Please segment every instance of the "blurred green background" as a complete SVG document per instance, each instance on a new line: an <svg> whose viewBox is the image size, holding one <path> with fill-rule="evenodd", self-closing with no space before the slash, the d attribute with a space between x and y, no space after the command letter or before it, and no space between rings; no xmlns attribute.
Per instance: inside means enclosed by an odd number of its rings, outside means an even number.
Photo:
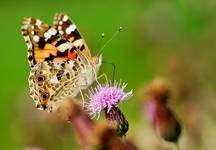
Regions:
<svg viewBox="0 0 216 150"><path fill-rule="evenodd" d="M114 0L106 1L94 0L90 1L84 0L63 0L59 1L37 0L33 1L21 0L17 1L13 0L9 0L5 1L1 0L0 3L0 58L0 66L1 70L0 79L0 96L1 100L0 109L0 150L15 150L24 149L28 147L41 147L47 150L57 150L78 149L77 142L72 129L65 123L59 123L58 119L49 119L56 117L36 109L28 94L28 79L29 67L27 61L27 49L21 33L21 28L22 18L31 16L42 20L47 23L52 24L55 12L64 12L70 16L76 24L93 53L98 52L98 45L101 33L105 32L105 38L103 42L107 41L118 28L122 26L124 30L104 49L103 56L104 60L115 63L117 67L116 74L116 80L121 79L129 84L127 89L134 89L134 96L120 106L125 114L130 124L130 129L127 137L132 139L135 144L141 149L146 149L150 150L159 149L173 149L169 144L161 142L155 134L153 129L143 113L140 104L145 86L155 77L162 76L170 81L175 92L172 103L174 111L182 122L183 128L183 132L178 143L184 150L195 149L200 149L211 150L216 149L216 96L215 92L216 86L216 70L215 72L216 56L216 1L212 0L207 1L203 0L162 0L158 1L154 0ZM105 71L112 72L110 66L104 65L101 69L101 73Z"/></svg>

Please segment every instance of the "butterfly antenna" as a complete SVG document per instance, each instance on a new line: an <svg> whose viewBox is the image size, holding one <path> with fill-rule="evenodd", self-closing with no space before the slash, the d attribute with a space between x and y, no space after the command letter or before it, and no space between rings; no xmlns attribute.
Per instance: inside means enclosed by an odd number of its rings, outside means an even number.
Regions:
<svg viewBox="0 0 216 150"><path fill-rule="evenodd" d="M114 39L123 28L121 27L119 27L119 28L112 36L100 49L98 53L99 56L101 54L103 49Z"/></svg>
<svg viewBox="0 0 216 150"><path fill-rule="evenodd" d="M97 49L99 49L101 46L101 44L105 36L105 33L101 33L101 36L99 40L98 41Z"/></svg>

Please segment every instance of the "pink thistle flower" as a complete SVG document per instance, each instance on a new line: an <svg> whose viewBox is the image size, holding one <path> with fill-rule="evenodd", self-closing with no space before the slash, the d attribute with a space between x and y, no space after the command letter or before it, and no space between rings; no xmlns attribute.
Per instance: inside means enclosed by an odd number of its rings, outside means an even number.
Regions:
<svg viewBox="0 0 216 150"><path fill-rule="evenodd" d="M98 119L100 115L101 110L105 112L105 116L109 125L117 130L118 134L121 136L125 134L128 130L128 122L125 118L123 113L122 113L118 107L118 104L126 99L131 96L132 96L132 91L126 92L124 92L124 88L128 85L124 83L122 85L121 82L118 83L116 82L112 83L109 83L104 85L100 85L100 84L94 89L90 89L89 92L89 97L90 101L88 105L87 104L87 108L90 112L90 115L94 117L98 114Z"/></svg>
<svg viewBox="0 0 216 150"><path fill-rule="evenodd" d="M90 115L96 116L96 114L98 114L102 111L106 109L107 113L108 112L114 107L117 107L119 103L123 101L129 97L132 96L132 91L128 92L124 92L124 90L127 85L128 84L123 83L121 86L121 82L117 83L118 82L114 82L114 84L110 83L109 84L101 85L100 84L94 89L90 89L89 92L89 97L90 101L88 105L88 110L90 111Z"/></svg>

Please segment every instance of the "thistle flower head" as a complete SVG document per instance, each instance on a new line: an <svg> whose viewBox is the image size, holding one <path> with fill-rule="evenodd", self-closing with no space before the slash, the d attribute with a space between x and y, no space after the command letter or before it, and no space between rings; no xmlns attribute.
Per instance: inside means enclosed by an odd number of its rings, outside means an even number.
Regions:
<svg viewBox="0 0 216 150"><path fill-rule="evenodd" d="M90 89L89 92L89 97L90 101L88 105L88 110L89 110L91 115L95 116L96 114L101 112L102 110L106 110L108 113L112 107L117 107L119 103L127 98L132 95L132 91L128 92L124 92L124 88L128 85L127 84L119 82L115 82L113 83L109 83L104 85L100 85L100 84L94 89Z"/></svg>

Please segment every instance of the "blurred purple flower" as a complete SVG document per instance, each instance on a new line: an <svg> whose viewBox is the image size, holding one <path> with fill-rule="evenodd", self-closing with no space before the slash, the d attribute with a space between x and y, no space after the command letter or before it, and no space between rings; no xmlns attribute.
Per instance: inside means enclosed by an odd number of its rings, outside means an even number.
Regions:
<svg viewBox="0 0 216 150"><path fill-rule="evenodd" d="M124 90L127 85L126 83L116 82L112 83L110 83L103 85L99 84L95 89L90 89L89 92L89 97L90 101L88 105L88 110L90 111L90 115L95 116L96 116L97 112L98 114L103 110L105 110L107 114L113 107L117 107L119 103L132 95L132 91L126 92L124 92Z"/></svg>
<svg viewBox="0 0 216 150"><path fill-rule="evenodd" d="M155 78L149 86L146 91L146 96L145 105L144 105L147 116L151 122L155 129L158 135L160 135L164 140L172 142L177 142L181 133L181 126L180 122L179 122L169 106L169 100L171 93L171 91L166 80L162 78Z"/></svg>

